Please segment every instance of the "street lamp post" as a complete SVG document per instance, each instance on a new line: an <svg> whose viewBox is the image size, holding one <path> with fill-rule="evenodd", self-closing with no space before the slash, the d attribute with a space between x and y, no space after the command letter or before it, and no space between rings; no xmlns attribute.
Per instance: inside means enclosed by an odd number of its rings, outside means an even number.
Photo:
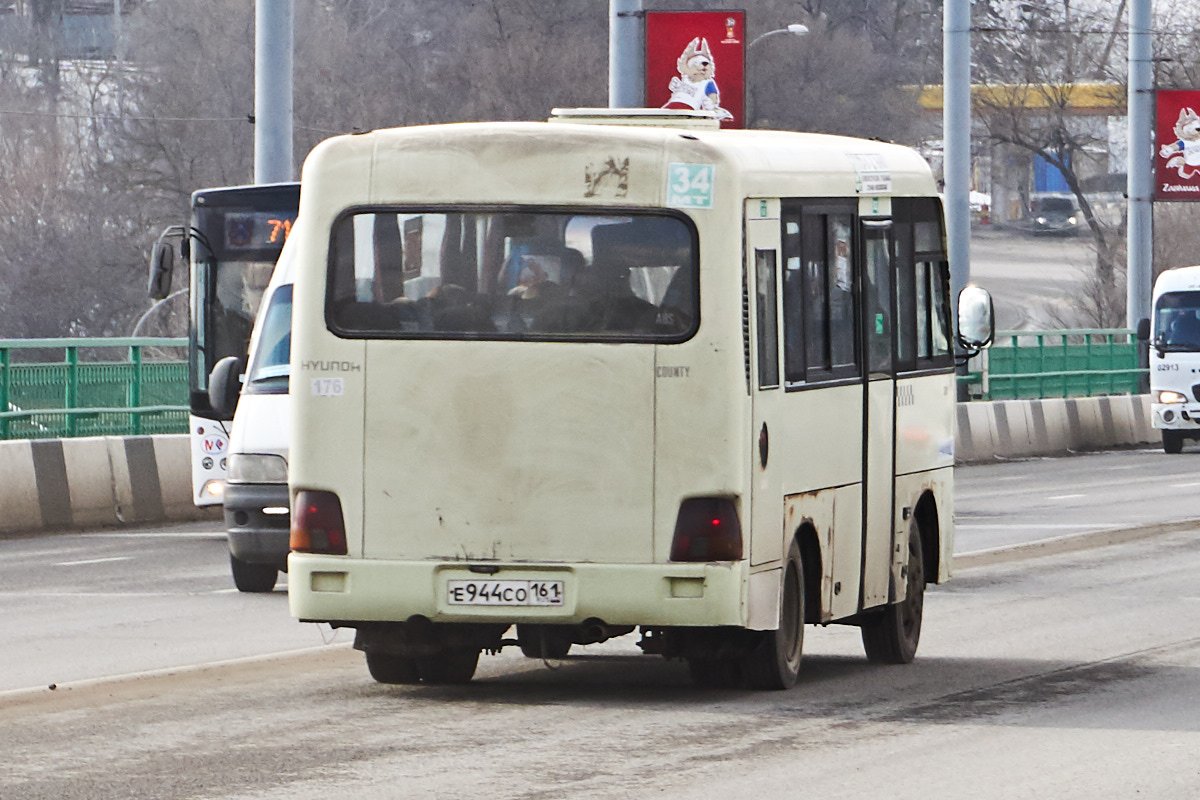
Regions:
<svg viewBox="0 0 1200 800"><path fill-rule="evenodd" d="M786 26L786 27L766 32L760 35L750 42L747 47L747 51L765 38L777 34L790 34L798 37L806 35L809 31L808 27L802 24L794 23Z"/></svg>
<svg viewBox="0 0 1200 800"><path fill-rule="evenodd" d="M798 37L802 37L809 33L809 28L804 24L794 23L782 28L769 31L759 35L748 44L746 48L747 57L752 48L764 39L777 34L786 34ZM746 128L752 128L753 116L751 112L753 105L753 90L747 87L746 96Z"/></svg>

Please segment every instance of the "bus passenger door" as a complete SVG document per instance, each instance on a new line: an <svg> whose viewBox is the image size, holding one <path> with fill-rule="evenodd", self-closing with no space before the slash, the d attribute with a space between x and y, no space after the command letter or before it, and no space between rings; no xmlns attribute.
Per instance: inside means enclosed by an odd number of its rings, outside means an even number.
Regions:
<svg viewBox="0 0 1200 800"><path fill-rule="evenodd" d="M892 550L895 418L894 414L895 392L893 357L894 310L892 300L891 221L863 220L861 224L862 282L866 378L864 405L864 531L861 600L864 610L888 602Z"/></svg>
<svg viewBox="0 0 1200 800"><path fill-rule="evenodd" d="M750 345L753 356L750 379L752 396L751 461L751 490L749 552L752 566L783 558L783 524L782 469L785 459L779 446L784 440L776 435L784 432L783 414L784 394L781 377L779 327L779 276L780 221L778 200L748 200L746 211L746 266L751 318Z"/></svg>

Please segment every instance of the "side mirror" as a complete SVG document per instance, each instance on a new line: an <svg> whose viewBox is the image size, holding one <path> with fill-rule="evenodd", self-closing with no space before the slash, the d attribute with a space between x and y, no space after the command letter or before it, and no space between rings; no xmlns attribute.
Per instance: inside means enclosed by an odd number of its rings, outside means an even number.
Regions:
<svg viewBox="0 0 1200 800"><path fill-rule="evenodd" d="M981 287L974 285L969 285L960 292L958 298L958 343L972 356L992 343L995 333L993 301L989 292Z"/></svg>
<svg viewBox="0 0 1200 800"><path fill-rule="evenodd" d="M241 389L241 380L245 365L240 357L228 356L218 361L209 377L208 391L210 404L218 419L224 421L233 420Z"/></svg>
<svg viewBox="0 0 1200 800"><path fill-rule="evenodd" d="M160 241L155 246L151 258L149 270L148 291L149 296L155 300L161 300L169 296L174 265L175 249L170 243Z"/></svg>
<svg viewBox="0 0 1200 800"><path fill-rule="evenodd" d="M1136 332L1136 339L1143 341L1149 340L1150 336L1150 322L1149 318L1143 318L1138 321Z"/></svg>

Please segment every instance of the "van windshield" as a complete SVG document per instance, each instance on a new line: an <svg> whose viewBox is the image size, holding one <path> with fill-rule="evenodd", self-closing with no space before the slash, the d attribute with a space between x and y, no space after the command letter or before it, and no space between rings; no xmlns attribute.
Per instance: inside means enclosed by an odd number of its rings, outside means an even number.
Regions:
<svg viewBox="0 0 1200 800"><path fill-rule="evenodd" d="M335 225L332 236L326 316L330 329L342 336L359 337L654 341L681 341L691 336L698 324L698 258L694 229L684 218L665 214L598 213L591 209L577 213L517 210L443 211L375 209L344 215Z"/></svg>
<svg viewBox="0 0 1200 800"><path fill-rule="evenodd" d="M1200 291L1182 291L1163 294L1157 301L1155 309L1155 345L1178 351L1200 351Z"/></svg>
<svg viewBox="0 0 1200 800"><path fill-rule="evenodd" d="M264 315L255 350L252 356L245 388L247 393L286 393L288 389L292 308L292 284L287 284L279 287L272 295Z"/></svg>

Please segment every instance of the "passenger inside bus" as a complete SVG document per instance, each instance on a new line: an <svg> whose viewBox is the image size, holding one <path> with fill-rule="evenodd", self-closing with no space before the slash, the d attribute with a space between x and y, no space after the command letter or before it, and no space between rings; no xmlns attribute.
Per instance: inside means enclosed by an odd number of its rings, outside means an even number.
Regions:
<svg viewBox="0 0 1200 800"><path fill-rule="evenodd" d="M335 231L330 284L331 323L349 332L436 333L508 337L529 334L570 337L584 335L677 336L690 330L696 321L697 271L690 232L681 220L664 216L585 217L550 213L546 214L373 214L368 222L347 217ZM378 224L379 217L390 218L386 225Z"/></svg>

